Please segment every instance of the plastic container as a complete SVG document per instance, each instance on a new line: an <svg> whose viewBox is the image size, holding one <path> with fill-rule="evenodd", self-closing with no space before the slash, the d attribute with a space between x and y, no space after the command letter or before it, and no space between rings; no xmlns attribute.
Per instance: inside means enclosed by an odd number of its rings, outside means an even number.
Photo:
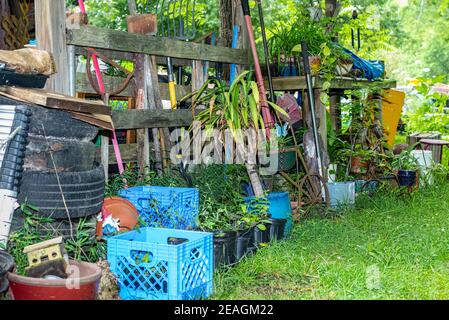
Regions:
<svg viewBox="0 0 449 320"><path fill-rule="evenodd" d="M420 183L423 185L427 183L432 184L433 183L432 178L428 173L430 168L434 165L433 151L429 150L415 150L411 151L412 156L417 160L420 170L420 172L424 178L425 179L420 179Z"/></svg>
<svg viewBox="0 0 449 320"><path fill-rule="evenodd" d="M146 223L148 227L159 227L177 229L194 229L197 225L197 221L199 202L199 194L198 189L191 188L158 187L154 186L144 186L140 187L135 187L119 191L120 196L130 201L138 210L141 220Z"/></svg>
<svg viewBox="0 0 449 320"><path fill-rule="evenodd" d="M275 241L279 241L285 238L285 233L284 233L287 220L288 219L276 219L270 218L271 223L270 230L270 240L271 242Z"/></svg>
<svg viewBox="0 0 449 320"><path fill-rule="evenodd" d="M269 208L269 213L272 218L277 219L286 219L284 230L284 238L290 234L293 227L293 223L291 203L289 198L289 194L286 192L282 192L274 193L275 192L268 194Z"/></svg>
<svg viewBox="0 0 449 320"><path fill-rule="evenodd" d="M0 142L5 141L11 132L11 129L13 124L15 113L15 107L17 106L11 105L0 105ZM5 148L1 148L3 149L0 149L0 167L3 160L5 152Z"/></svg>
<svg viewBox="0 0 449 320"><path fill-rule="evenodd" d="M406 170L399 170L398 173L398 181L400 186L404 186L409 187L414 186L416 182L417 173L416 171Z"/></svg>
<svg viewBox="0 0 449 320"><path fill-rule="evenodd" d="M117 236L112 237L107 240L107 255L111 270L117 277L120 287L119 296L125 300L194 300L207 298L212 294L213 288L213 235L210 233L191 231L155 228L142 228L142 229L125 233ZM171 238L176 238L189 240L176 245L170 245L166 242Z"/></svg>
<svg viewBox="0 0 449 320"><path fill-rule="evenodd" d="M294 168L296 164L296 151L293 149L289 148L287 149L278 151L278 157L279 171L288 171Z"/></svg>
<svg viewBox="0 0 449 320"><path fill-rule="evenodd" d="M252 228L248 228L248 229L238 231L237 233L236 248L236 260L239 261L243 259L248 253L248 249L250 246L250 242L253 237L254 233Z"/></svg>
<svg viewBox="0 0 449 320"><path fill-rule="evenodd" d="M260 228L256 227L254 229L254 245L257 249L258 248L260 244L266 244L270 243L271 227L271 223L266 223L265 226L265 230L261 230Z"/></svg>
<svg viewBox="0 0 449 320"><path fill-rule="evenodd" d="M237 243L237 232L224 232L220 231L214 233L214 268L217 269L223 266L231 266L237 262L236 255L237 247L236 249Z"/></svg>
<svg viewBox="0 0 449 320"><path fill-rule="evenodd" d="M20 87L31 88L36 88L40 89L45 87L46 82L49 78L48 76L36 74L37 75L27 74L20 74L13 71L8 70L4 69L0 69L0 85L16 86Z"/></svg>
<svg viewBox="0 0 449 320"><path fill-rule="evenodd" d="M334 208L341 206L349 206L354 205L355 201L355 182L344 182L328 183L327 185L329 193L330 202L330 206Z"/></svg>
<svg viewBox="0 0 449 320"><path fill-rule="evenodd" d="M27 277L21 276L14 273L9 273L8 277L11 295L14 300L95 300L97 296L99 283L102 273L100 268L94 264L82 262L70 261L70 266L73 272L68 279L53 280Z"/></svg>
<svg viewBox="0 0 449 320"><path fill-rule="evenodd" d="M372 193L376 191L379 185L379 181L375 180L356 180L355 183L355 191L356 193L367 192Z"/></svg>

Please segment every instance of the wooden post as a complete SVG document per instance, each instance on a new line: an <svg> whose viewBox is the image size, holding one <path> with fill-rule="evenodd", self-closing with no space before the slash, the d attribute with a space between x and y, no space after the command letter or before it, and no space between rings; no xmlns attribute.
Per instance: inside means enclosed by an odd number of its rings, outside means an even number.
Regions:
<svg viewBox="0 0 449 320"><path fill-rule="evenodd" d="M136 57L135 70L136 94L137 98L136 109L155 109L157 98L160 100L159 88L157 78L157 74L153 74L158 70L153 66L153 61L151 57L147 55L141 54ZM149 129L139 129L137 132L137 150L139 173L144 175L148 173L150 162L150 154ZM152 131L156 165L157 174L162 174L163 168L161 145L159 138L159 130L155 128ZM128 7L131 15L137 15L136 4L134 0L128 0Z"/></svg>
<svg viewBox="0 0 449 320"><path fill-rule="evenodd" d="M317 89L314 89L315 111L318 128L319 142L320 140L321 157L323 165L323 178L326 179L327 173L328 161L327 140L327 128L326 113L326 109L320 98L321 94L321 90ZM309 129L307 134L311 134L311 119L310 104L306 94L305 95L303 106L303 118L305 122L306 127ZM315 163L314 158L309 157L307 151L305 154L305 158L311 174L318 174L318 168L312 164Z"/></svg>
<svg viewBox="0 0 449 320"><path fill-rule="evenodd" d="M65 0L36 0L35 3L36 30L37 48L52 53L56 64L57 73L51 76L47 82L46 89L52 91L64 94L70 94L70 90L69 67L66 42L66 9Z"/></svg>
<svg viewBox="0 0 449 320"><path fill-rule="evenodd" d="M72 45L68 46L67 45L68 63L69 83L69 95L74 97L76 94L76 63L75 46Z"/></svg>
<svg viewBox="0 0 449 320"><path fill-rule="evenodd" d="M239 30L239 37L237 43L237 48L243 49L249 49L249 37L247 29L245 25L245 20L241 4L241 0L232 0L233 21L233 25L238 26ZM244 70L248 68L248 66L240 65L236 67L236 75L240 74ZM248 62L252 61L251 51L247 50L248 56Z"/></svg>
<svg viewBox="0 0 449 320"><path fill-rule="evenodd" d="M341 131L341 109L340 105L341 101L341 97L340 92L339 92L335 90L330 92L330 113L332 129L338 133L342 132Z"/></svg>

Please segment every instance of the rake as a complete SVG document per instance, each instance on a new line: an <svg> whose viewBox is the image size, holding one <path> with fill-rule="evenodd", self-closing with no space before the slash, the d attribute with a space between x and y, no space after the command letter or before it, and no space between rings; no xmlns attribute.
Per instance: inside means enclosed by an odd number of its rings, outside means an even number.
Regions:
<svg viewBox="0 0 449 320"><path fill-rule="evenodd" d="M195 14L196 0L158 0L156 6L156 13L158 17L158 35L162 37L171 38L176 40L187 41L193 40L196 35ZM176 109L177 101L174 82L173 64L171 57L167 57L167 66L170 100L172 109ZM178 67L178 83L182 83L182 67Z"/></svg>

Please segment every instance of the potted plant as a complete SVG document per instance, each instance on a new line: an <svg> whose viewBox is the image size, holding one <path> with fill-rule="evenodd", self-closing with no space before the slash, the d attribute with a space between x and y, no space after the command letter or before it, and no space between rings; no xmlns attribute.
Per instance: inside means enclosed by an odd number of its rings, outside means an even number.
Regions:
<svg viewBox="0 0 449 320"><path fill-rule="evenodd" d="M419 166L417 159L412 155L412 150L409 146L409 148L405 150L400 154L395 156L392 165L395 170L397 170L397 174L398 182L400 186L405 186L410 187L415 185L418 177L417 173Z"/></svg>
<svg viewBox="0 0 449 320"><path fill-rule="evenodd" d="M222 266L229 266L236 263L236 247L237 229L235 221L237 221L238 217L237 215L231 213L226 205L218 203L207 196L202 205L198 216L199 224L199 228L203 231L214 233L214 266L216 269Z"/></svg>
<svg viewBox="0 0 449 320"><path fill-rule="evenodd" d="M261 246L267 245L270 241L270 230L272 222L271 221L268 213L269 203L266 197L251 197L244 199L245 203L242 205L242 209L243 215L241 221L247 226L253 230L253 238L249 245L249 251L252 252L256 249Z"/></svg>
<svg viewBox="0 0 449 320"><path fill-rule="evenodd" d="M251 150L246 150L243 142L245 133L250 132L254 133L253 140L258 142L265 139L266 130L264 130L264 122L261 113L260 96L257 83L251 80L250 71L245 71L237 77L232 85L228 88L220 81L213 79L207 81L199 91L194 94L192 108L194 109L199 105L208 105L210 108L203 110L195 117L195 121L201 123L202 127L209 129L218 129L222 135L227 129L231 133L235 143L237 151L241 156L242 159L253 159L257 158L255 153L258 149L257 146L252 146ZM244 164L246 168L254 193L258 197L262 197L264 193L256 162L246 160ZM269 106L276 112L288 118L288 114L280 107L268 101ZM211 90L209 86L213 87Z"/></svg>

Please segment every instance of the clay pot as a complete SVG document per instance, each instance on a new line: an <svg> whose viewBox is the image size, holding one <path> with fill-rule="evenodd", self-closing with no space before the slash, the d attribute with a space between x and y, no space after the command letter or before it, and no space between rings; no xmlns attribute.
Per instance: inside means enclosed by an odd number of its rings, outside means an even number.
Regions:
<svg viewBox="0 0 449 320"><path fill-rule="evenodd" d="M318 56L310 56L309 58L309 62L311 70L312 75L316 75L319 73L321 66L321 58Z"/></svg>
<svg viewBox="0 0 449 320"><path fill-rule="evenodd" d="M366 168L370 165L369 164L367 161L363 161L362 157L356 156L351 159L351 173L361 173L361 168Z"/></svg>
<svg viewBox="0 0 449 320"><path fill-rule="evenodd" d="M103 206L110 213L114 219L120 219L120 231L130 231L134 229L138 222L139 215L137 209L128 200L118 197L108 197L110 198L105 198ZM101 237L103 229L102 228L102 220L97 223L96 233L97 237Z"/></svg>
<svg viewBox="0 0 449 320"><path fill-rule="evenodd" d="M155 35L157 32L157 15L153 14L140 14L138 15L132 15L127 17L128 32L146 35Z"/></svg>

